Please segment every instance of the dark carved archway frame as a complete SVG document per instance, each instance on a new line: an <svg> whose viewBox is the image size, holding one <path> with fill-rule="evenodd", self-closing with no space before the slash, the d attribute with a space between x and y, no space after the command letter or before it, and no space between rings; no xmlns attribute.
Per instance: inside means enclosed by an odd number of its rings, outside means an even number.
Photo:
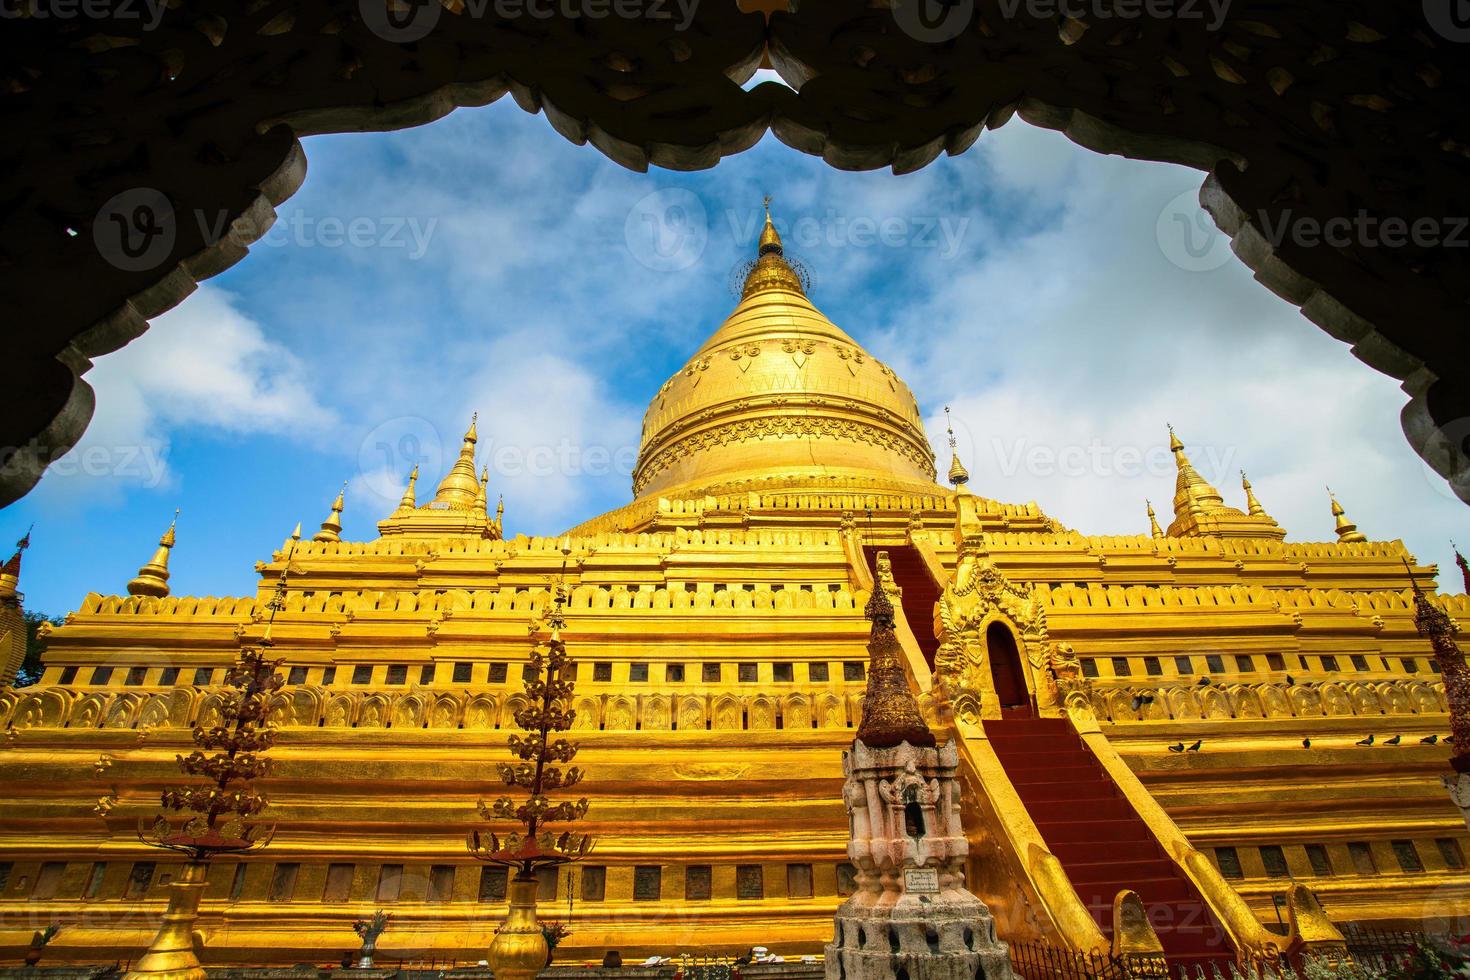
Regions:
<svg viewBox="0 0 1470 980"><path fill-rule="evenodd" d="M1218 31L1195 0L1172 0L1125 17L1121 0L979 0L952 38L915 38L907 0L803 2L797 11L742 13L731 0L703 0L686 30L673 17L496 17L468 0L427 8L435 26L415 42L385 39L373 0L291 3L268 0L177 0L154 26L141 17L7 19L0 27L0 164L0 308L6 320L0 446L14 447L0 472L0 504L27 493L46 462L77 440L92 415L92 392L81 378L93 359L124 346L204 279L240 260L306 174L301 135L410 127L508 94L576 144L590 143L626 168L704 169L753 145L765 132L840 169L918 170L943 152L960 153L1015 114L1100 152L1185 164L1208 172L1200 197L1255 275L1371 366L1401 380L1411 399L1401 421L1412 446L1470 501L1470 406L1464 318L1470 285L1470 249L1451 244L1335 247L1263 235L1282 220L1429 219L1446 235L1470 209L1469 43L1436 21L1435 1L1387 4L1353 0L1233 0ZM177 217L171 248L150 268L122 269L99 249L93 227L117 195L136 196L142 187L160 192ZM741 89L765 57L798 92L772 83ZM971 0L951 0L950 11L968 12Z"/></svg>

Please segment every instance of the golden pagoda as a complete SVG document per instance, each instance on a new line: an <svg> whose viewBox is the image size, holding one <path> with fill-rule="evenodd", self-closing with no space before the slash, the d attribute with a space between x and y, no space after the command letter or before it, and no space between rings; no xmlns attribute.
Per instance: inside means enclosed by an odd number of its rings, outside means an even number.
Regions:
<svg viewBox="0 0 1470 980"><path fill-rule="evenodd" d="M1290 543L1243 478L1241 508L1205 481L1171 431L1177 474L1172 521L1129 535L1092 536L1060 526L1034 505L990 500L952 451L948 486L940 486L919 406L906 384L813 305L769 218L737 307L650 400L629 504L555 536L505 535L476 460L476 419L429 503L418 504L417 469L373 541L342 540L340 495L321 533L297 546L271 639L286 676L267 791L277 835L267 850L212 862L194 940L205 965L331 963L356 945L351 924L381 908L392 914L381 960L479 960L506 905L506 870L472 860L462 844L517 724L527 629L539 627L563 574L569 594L567 641L577 649L575 730L596 851L539 883L543 915L571 927L559 959L732 954L760 944L781 955L818 954L833 938L833 912L854 888L841 757L863 723L874 577L892 600L894 647L882 683L908 683L928 730L957 748L969 853L964 884L990 907L1000 940L1093 952L1156 951L1181 964L1330 944L1350 922L1425 928L1432 918L1470 914L1466 825L1440 784L1451 755L1445 687L1415 622L1415 581L1448 617L1466 616L1470 599L1433 593L1434 575L1395 540L1370 539L1338 515L1337 540ZM39 918L63 924L48 962L125 960L145 946L178 868L137 841L138 817L153 813L195 726L220 715L222 670L261 635L287 549L260 562L253 596L180 596L165 580L173 532L126 594L90 593L51 635L39 684L1 691L0 955L19 955Z"/></svg>

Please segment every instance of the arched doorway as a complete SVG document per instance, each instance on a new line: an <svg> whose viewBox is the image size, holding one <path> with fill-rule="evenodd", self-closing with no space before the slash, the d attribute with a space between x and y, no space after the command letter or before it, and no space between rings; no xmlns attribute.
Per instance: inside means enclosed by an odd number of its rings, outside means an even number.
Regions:
<svg viewBox="0 0 1470 980"><path fill-rule="evenodd" d="M1030 702L1018 648L1012 631L1002 622L991 622L986 631L986 644L992 679L999 704L1002 709L1029 709Z"/></svg>

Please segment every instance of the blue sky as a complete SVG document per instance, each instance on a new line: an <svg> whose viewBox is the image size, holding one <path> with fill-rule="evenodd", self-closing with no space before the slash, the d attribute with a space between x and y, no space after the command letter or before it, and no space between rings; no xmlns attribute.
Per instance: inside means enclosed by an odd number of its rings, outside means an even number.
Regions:
<svg viewBox="0 0 1470 980"><path fill-rule="evenodd" d="M308 179L244 262L209 282L126 349L101 359L87 377L98 391L98 413L84 442L0 519L0 542L37 525L22 580L29 607L58 615L77 607L87 592L121 593L180 506L172 583L177 594L251 595L255 565L300 521L311 534L343 480L348 482L345 536L365 540L398 500L409 466L419 461L429 488L451 461L474 410L494 492L505 493L507 533L554 533L630 499L629 473L644 405L732 308L731 271L752 255L765 193L789 246L812 271L815 304L911 384L940 443L944 404L952 405L975 492L1013 502L1035 501L1051 516L1086 533L1143 533L1146 496L1167 523L1174 481L1164 422L1175 424L1201 471L1238 505L1240 467L1292 540L1332 540L1327 484L1370 538L1402 538L1421 559L1450 565L1449 538L1470 542L1470 514L1410 451L1396 422L1406 396L1250 278L1196 204L1199 173L1097 155L1017 121L913 175L841 173L772 139L703 173L627 172L504 100L411 131L308 139Z"/></svg>

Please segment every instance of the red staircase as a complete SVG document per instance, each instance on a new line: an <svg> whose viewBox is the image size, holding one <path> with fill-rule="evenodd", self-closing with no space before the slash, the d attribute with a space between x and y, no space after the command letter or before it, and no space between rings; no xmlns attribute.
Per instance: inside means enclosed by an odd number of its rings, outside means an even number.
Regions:
<svg viewBox="0 0 1470 980"><path fill-rule="evenodd" d="M1191 882L1163 851L1148 828L1065 719L1008 718L983 722L987 735L1018 794L1050 850L1057 856L1078 894L1107 936L1112 936L1112 902L1121 889L1134 889L1143 901L1171 966L1205 966L1215 960L1227 976L1226 962L1234 959L1229 940Z"/></svg>
<svg viewBox="0 0 1470 980"><path fill-rule="evenodd" d="M912 546L865 546L864 557L876 580L876 556L879 551L885 551L889 554L894 580L902 591L901 607L928 665L932 670L939 641L933 634L934 608L940 597L940 592L918 551Z"/></svg>

